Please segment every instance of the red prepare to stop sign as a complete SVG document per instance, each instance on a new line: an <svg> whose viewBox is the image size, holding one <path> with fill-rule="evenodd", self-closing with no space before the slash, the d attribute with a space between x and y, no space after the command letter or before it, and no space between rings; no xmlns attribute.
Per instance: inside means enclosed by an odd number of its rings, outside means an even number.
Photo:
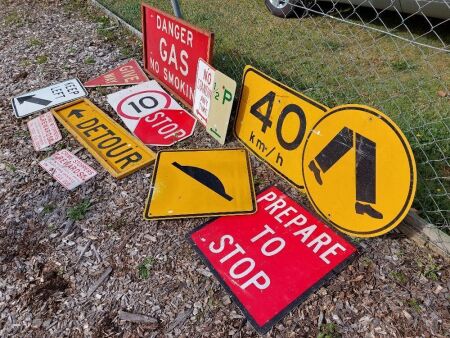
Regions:
<svg viewBox="0 0 450 338"><path fill-rule="evenodd" d="M343 268L357 252L356 247L347 241L274 186L257 195L258 209L257 213L251 215L222 217L214 219L194 230L190 235L190 240L205 262L236 302L258 332L265 333L278 321L312 292Z"/></svg>
<svg viewBox="0 0 450 338"><path fill-rule="evenodd" d="M178 141L192 135L196 122L195 118L184 110L180 109L162 109L139 120L134 133L138 138L146 144L161 146L168 146L172 145Z"/></svg>
<svg viewBox="0 0 450 338"><path fill-rule="evenodd" d="M212 58L213 34L196 27L181 19L174 17L148 5L142 4L142 20L144 52L144 69L180 99L187 106L192 107L194 95L198 60L202 58L210 63Z"/></svg>

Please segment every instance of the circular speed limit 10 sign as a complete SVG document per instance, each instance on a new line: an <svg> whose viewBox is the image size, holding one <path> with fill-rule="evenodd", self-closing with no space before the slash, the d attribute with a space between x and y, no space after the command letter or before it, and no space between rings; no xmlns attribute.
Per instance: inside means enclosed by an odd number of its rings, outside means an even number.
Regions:
<svg viewBox="0 0 450 338"><path fill-rule="evenodd" d="M192 135L196 124L196 119L186 111L166 92L159 85L156 81L151 81L108 95L108 103L114 108L128 128L131 131L143 142L148 145L159 146L169 146Z"/></svg>

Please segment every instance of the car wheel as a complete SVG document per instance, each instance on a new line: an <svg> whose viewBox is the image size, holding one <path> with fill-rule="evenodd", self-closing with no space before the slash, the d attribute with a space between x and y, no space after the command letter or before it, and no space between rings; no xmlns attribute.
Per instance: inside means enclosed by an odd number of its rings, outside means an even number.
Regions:
<svg viewBox="0 0 450 338"><path fill-rule="evenodd" d="M314 4L314 0L265 0L265 4L266 6L272 14L278 17L285 18L294 16L297 12L302 13L299 15L303 16L307 11L295 5L298 3L302 4L308 8L313 4Z"/></svg>

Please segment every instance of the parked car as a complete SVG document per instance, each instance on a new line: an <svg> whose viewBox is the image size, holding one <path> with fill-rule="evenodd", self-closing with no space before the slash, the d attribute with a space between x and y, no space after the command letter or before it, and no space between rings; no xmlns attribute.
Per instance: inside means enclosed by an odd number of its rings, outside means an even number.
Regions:
<svg viewBox="0 0 450 338"><path fill-rule="evenodd" d="M356 5L354 6L373 7L379 9L397 10L397 11L409 14L421 13L426 16L442 19L450 19L450 0L322 0L329 2ZM306 11L303 9L298 7L299 5L306 8L311 8L318 0L265 0L266 5L273 15L280 17L288 17L294 15L296 10L299 11Z"/></svg>

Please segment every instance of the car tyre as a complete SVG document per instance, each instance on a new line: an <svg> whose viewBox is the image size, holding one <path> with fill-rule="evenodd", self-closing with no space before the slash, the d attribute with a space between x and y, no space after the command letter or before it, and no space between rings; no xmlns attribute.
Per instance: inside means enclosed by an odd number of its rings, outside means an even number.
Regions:
<svg viewBox="0 0 450 338"><path fill-rule="evenodd" d="M306 14L308 10L305 10L295 5L298 3L302 3L305 7L309 8L314 4L314 0L265 0L265 5L273 15L278 17L285 18L291 17L298 13L302 16Z"/></svg>

